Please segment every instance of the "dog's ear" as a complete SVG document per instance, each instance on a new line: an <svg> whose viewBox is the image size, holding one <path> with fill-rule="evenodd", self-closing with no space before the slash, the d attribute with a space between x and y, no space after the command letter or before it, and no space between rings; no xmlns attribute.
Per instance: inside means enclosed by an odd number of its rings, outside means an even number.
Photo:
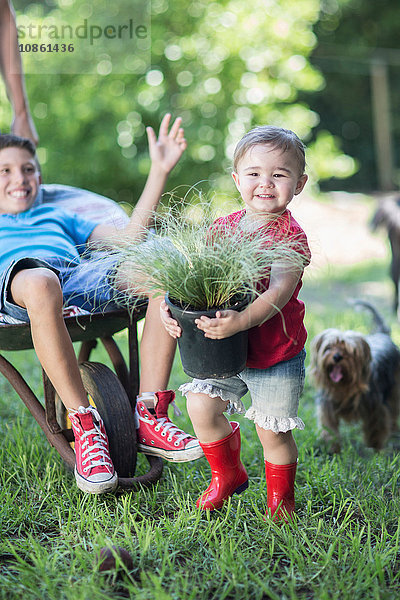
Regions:
<svg viewBox="0 0 400 600"><path fill-rule="evenodd" d="M322 342L324 338L324 332L320 332L322 333L316 335L311 342L311 344L310 348L313 355L314 356L316 356L319 352Z"/></svg>
<svg viewBox="0 0 400 600"><path fill-rule="evenodd" d="M360 334L354 334L351 342L351 346L353 349L353 353L356 359L361 363L369 364L371 361L371 350L369 345L366 339Z"/></svg>
<svg viewBox="0 0 400 600"><path fill-rule="evenodd" d="M310 360L310 374L315 380L317 382L319 378L318 376L319 372L318 366L319 360L319 353L325 336L325 332L320 332L322 333L316 335L311 342L310 349L311 353Z"/></svg>
<svg viewBox="0 0 400 600"><path fill-rule="evenodd" d="M357 353L359 353L358 359L361 366L361 377L363 382L369 387L369 381L371 373L371 369L370 365L372 360L371 351L370 347L367 341L363 338L361 338L360 343L357 349Z"/></svg>
<svg viewBox="0 0 400 600"><path fill-rule="evenodd" d="M358 391L362 393L367 393L369 388L369 384L371 372L370 362L371 364L371 350L369 345L365 338L360 334L358 334L353 337L353 354L355 363L354 365Z"/></svg>

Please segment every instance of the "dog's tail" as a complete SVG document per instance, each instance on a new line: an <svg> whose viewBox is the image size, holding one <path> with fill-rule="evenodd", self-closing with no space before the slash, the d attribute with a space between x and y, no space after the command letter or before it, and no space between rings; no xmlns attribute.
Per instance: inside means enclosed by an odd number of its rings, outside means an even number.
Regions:
<svg viewBox="0 0 400 600"><path fill-rule="evenodd" d="M368 302L364 300L358 299L354 299L349 302L354 306L360 306L369 310L372 314L374 321L376 332L390 335L390 329L389 327L373 305Z"/></svg>

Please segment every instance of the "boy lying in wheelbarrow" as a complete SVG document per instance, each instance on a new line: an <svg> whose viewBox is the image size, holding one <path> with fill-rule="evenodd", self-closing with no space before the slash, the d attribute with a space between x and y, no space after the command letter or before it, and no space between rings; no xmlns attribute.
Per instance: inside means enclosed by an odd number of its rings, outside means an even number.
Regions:
<svg viewBox="0 0 400 600"><path fill-rule="evenodd" d="M98 412L90 405L82 383L74 350L63 319L62 307L70 301L84 309L91 310L113 300L113 292L108 283L108 275L116 273L114 264L102 267L96 261L92 269L79 270L81 248L104 245L108 239L121 239L121 230L110 224L98 224L49 205L35 205L41 181L34 145L29 140L10 135L0 135L0 311L20 320L30 321L33 344L39 360L63 403L68 410L74 434L76 459L75 474L78 487L85 492L100 493L111 491L117 486L117 476L110 457L106 432ZM178 428L168 420L167 410L174 397L172 391L163 391L167 386L176 344L164 329L159 317L160 298L149 298L141 346L141 382L137 408L139 412L139 449L174 461L187 461L203 455L198 441ZM179 160L186 146L180 117L170 126L171 115L167 114L162 120L158 138L151 127L147 129L151 166L146 184L129 222L123 230L123 237L133 239L143 235L159 202L168 175ZM123 273L119 273L120 289L124 289ZM148 447L150 434L154 444Z"/></svg>

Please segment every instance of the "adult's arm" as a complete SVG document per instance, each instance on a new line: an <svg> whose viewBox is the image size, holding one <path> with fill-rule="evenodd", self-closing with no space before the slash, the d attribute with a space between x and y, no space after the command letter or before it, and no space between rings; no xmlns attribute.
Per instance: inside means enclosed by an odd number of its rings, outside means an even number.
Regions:
<svg viewBox="0 0 400 600"><path fill-rule="evenodd" d="M37 145L39 140L37 132L30 113L22 67L21 58L19 52L17 30L14 10L11 3L7 0L0 0L0 69L5 84L7 95L10 101L13 112L13 117L11 125L11 132L19 136L29 138Z"/></svg>

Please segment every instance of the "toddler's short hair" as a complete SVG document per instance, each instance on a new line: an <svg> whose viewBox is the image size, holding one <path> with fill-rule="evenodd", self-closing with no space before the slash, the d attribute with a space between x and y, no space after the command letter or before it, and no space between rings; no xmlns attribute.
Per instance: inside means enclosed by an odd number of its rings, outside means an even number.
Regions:
<svg viewBox="0 0 400 600"><path fill-rule="evenodd" d="M299 138L293 131L279 127L271 126L257 126L244 135L235 148L233 160L233 168L236 172L240 161L248 150L257 145L270 145L275 149L280 149L284 152L291 151L295 156L299 165L300 175L304 174L305 166L305 146Z"/></svg>

